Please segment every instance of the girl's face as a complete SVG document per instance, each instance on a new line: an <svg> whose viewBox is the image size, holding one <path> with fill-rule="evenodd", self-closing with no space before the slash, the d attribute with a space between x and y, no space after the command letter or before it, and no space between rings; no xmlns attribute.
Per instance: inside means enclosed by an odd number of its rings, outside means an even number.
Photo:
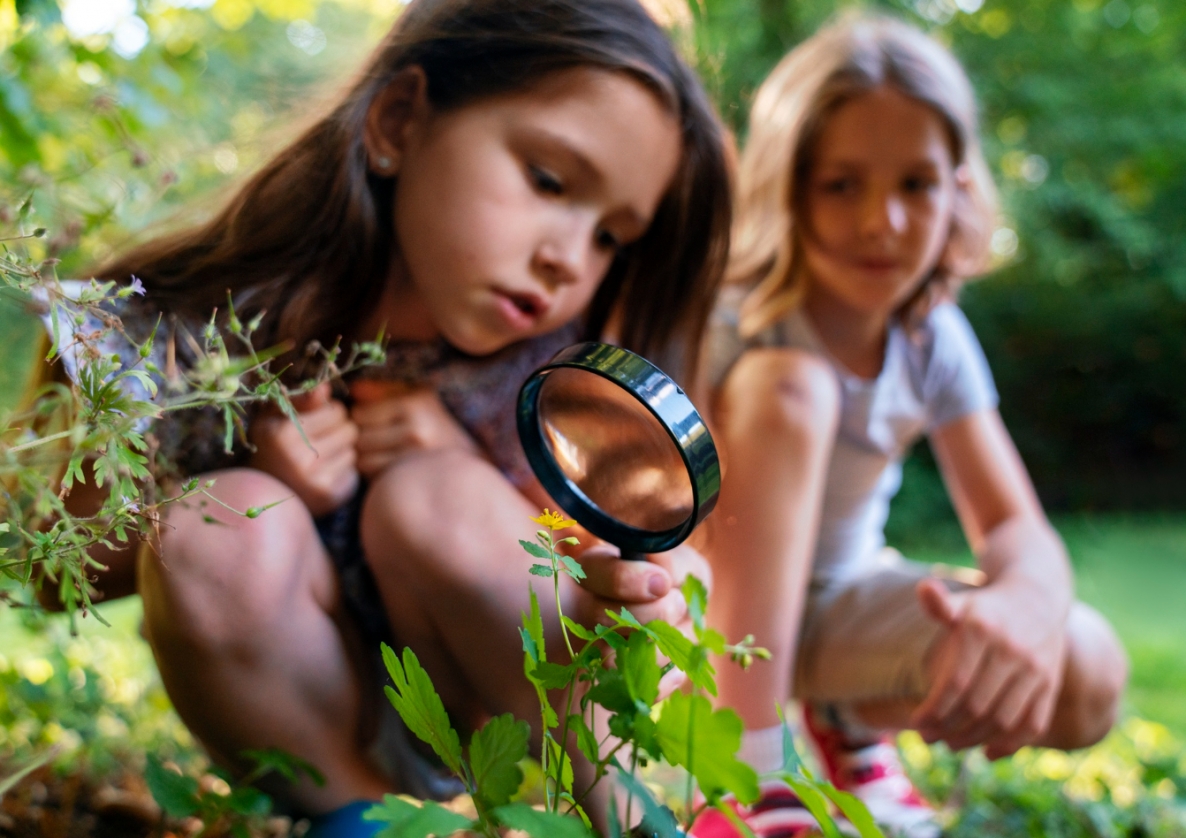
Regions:
<svg viewBox="0 0 1186 838"><path fill-rule="evenodd" d="M929 107L889 87L880 87L846 102L828 119L817 142L805 184L805 222L801 241L808 275L808 295L821 294L850 310L886 318L908 299L941 258L949 236L958 182L944 120Z"/></svg>
<svg viewBox="0 0 1186 838"><path fill-rule="evenodd" d="M466 353L484 355L524 338L548 332L572 320L587 306L620 249L643 236L675 175L682 151L678 123L649 90L625 75L584 68L555 72L528 91L488 98L453 110L433 112L420 89L408 103L407 117L393 122L398 166L394 212L398 254L393 289L398 309L418 312L425 329L413 337L441 336Z"/></svg>

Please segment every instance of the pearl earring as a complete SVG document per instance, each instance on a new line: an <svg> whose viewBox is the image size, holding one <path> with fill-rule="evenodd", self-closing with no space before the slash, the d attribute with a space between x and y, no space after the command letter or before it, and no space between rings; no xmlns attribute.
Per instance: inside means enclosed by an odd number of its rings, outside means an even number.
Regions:
<svg viewBox="0 0 1186 838"><path fill-rule="evenodd" d="M384 172L386 172L392 167L392 159L386 156L380 156L377 160L378 167Z"/></svg>

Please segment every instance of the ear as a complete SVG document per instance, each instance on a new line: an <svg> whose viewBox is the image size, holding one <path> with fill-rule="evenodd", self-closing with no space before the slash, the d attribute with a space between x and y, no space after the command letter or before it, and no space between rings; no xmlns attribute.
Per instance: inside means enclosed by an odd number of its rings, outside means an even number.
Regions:
<svg viewBox="0 0 1186 838"><path fill-rule="evenodd" d="M971 187L972 181L972 177L970 169L967 163L962 163L954 169L954 179L956 188L962 191L966 191Z"/></svg>
<svg viewBox="0 0 1186 838"><path fill-rule="evenodd" d="M369 171L383 177L392 177L398 172L409 141L426 123L432 111L427 94L427 78L421 66L411 66L400 71L373 99L368 109L364 130L364 144L367 152Z"/></svg>

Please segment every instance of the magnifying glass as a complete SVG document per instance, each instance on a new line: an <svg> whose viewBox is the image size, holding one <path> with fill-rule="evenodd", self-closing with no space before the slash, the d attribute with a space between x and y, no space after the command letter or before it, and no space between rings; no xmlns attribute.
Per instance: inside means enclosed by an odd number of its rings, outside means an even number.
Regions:
<svg viewBox="0 0 1186 838"><path fill-rule="evenodd" d="M526 381L519 394L516 424L528 461L545 489L564 511L593 534L620 548L624 559L641 559L644 553L664 552L680 544L713 509L721 486L719 458L707 426L682 389L662 371L641 356L619 347L589 341L563 349Z"/></svg>

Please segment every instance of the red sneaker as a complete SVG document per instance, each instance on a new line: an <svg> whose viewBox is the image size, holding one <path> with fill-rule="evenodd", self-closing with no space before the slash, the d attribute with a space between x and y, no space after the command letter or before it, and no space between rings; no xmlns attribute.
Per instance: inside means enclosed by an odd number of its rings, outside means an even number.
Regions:
<svg viewBox="0 0 1186 838"><path fill-rule="evenodd" d="M839 789L850 792L866 805L875 821L890 835L900 838L937 838L941 831L932 806L921 796L905 772L892 737L884 734L872 742L852 743L839 724L829 719L825 709L806 705L803 713L806 731L832 783Z"/></svg>
<svg viewBox="0 0 1186 838"><path fill-rule="evenodd" d="M821 835L815 819L793 791L783 782L775 780L763 782L760 786L760 797L754 804L740 805L730 797L727 802L758 838L804 838ZM688 834L689 838L741 838L741 834L730 819L715 809L708 809L697 818Z"/></svg>

